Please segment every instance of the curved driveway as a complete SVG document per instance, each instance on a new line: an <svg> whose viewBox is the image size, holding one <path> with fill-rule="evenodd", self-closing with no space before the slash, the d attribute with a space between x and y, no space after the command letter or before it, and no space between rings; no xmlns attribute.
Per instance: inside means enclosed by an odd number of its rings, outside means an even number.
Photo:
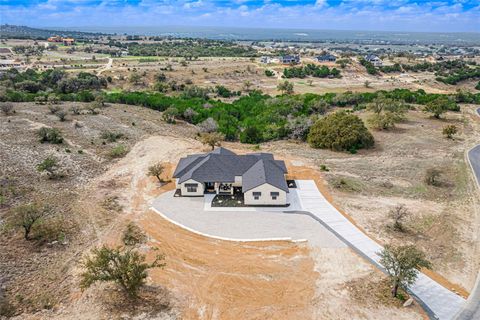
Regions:
<svg viewBox="0 0 480 320"><path fill-rule="evenodd" d="M152 202L153 209L175 223L208 236L241 241L256 240L279 239L307 240L312 246L326 248L337 248L346 247L345 243L340 240L322 225L315 222L311 216L300 213L296 214L277 211L216 211L205 210L205 199L201 197L173 197L173 190L163 194Z"/></svg>
<svg viewBox="0 0 480 320"><path fill-rule="evenodd" d="M173 197L173 192L169 192L162 195L153 202L153 208L168 219L193 231L209 236L228 238L232 240L269 240L273 238L291 238L295 240L306 239L312 247L344 247L346 244L363 256L382 271L383 269L379 262L378 252L382 250L381 246L367 236L355 226L325 199L312 180L297 180L297 188L294 192L298 194L299 206L302 211L285 212L251 211L211 211L205 210L205 198ZM416 283L410 287L411 294L417 298L432 319L451 320L465 304L465 300L420 272Z"/></svg>
<svg viewBox="0 0 480 320"><path fill-rule="evenodd" d="M457 320L467 320L480 319L480 270L473 290L468 298L467 302L464 307L455 318ZM477 145L468 152L467 156L477 182L478 187L480 188L480 145ZM480 117L480 108L477 108L476 111Z"/></svg>

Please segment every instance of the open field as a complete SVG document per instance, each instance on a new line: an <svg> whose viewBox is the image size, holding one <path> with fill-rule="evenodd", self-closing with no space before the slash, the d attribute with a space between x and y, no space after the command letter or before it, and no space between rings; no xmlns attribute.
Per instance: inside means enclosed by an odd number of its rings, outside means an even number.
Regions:
<svg viewBox="0 0 480 320"><path fill-rule="evenodd" d="M115 314L119 316L130 313L115 303L116 292L106 286L106 295L99 290L105 286L94 287L82 293L78 288L79 260L87 249L101 243L116 244L127 221L134 220L148 233L149 241L141 250L153 255L157 246L167 257L165 270L153 270L147 283L161 289L154 294L159 305L154 311L148 308L129 312L151 312L159 319L239 319L256 319L260 316L272 318L296 319L301 318L323 318L350 319L353 314L358 318L381 319L385 314L402 319L422 319L418 306L408 310L400 307L397 302L371 291L367 300L361 287L370 282L373 289L383 276L370 265L347 248L311 250L308 245L284 242L239 244L207 239L180 229L148 210L150 201L161 192L172 188L170 183L159 189L158 183L144 175L148 166L155 161L174 164L180 156L204 150L198 142L190 138L195 132L192 126L164 124L160 119L160 113L146 109L117 105L102 109L99 115L69 116L70 120L62 123L47 114L47 107L28 104L16 104L16 114L1 118L3 139L1 144L2 176L8 176L19 193L2 208L3 213L16 203L35 198L42 201L53 199L52 204L74 223L64 242L44 247L25 242L19 233L2 234L2 241L9 250L1 252L2 270L9 270L3 277L7 279L5 293L17 310L32 311L48 308L40 313L22 318L37 319L49 318L72 319L108 318ZM66 177L58 180L47 180L34 171L34 165L50 153L62 159L62 165L68 168ZM131 151L121 160L112 162L106 154L112 144L104 145L98 135L106 129L125 133L122 141ZM60 127L67 141L67 146L54 146L37 142L34 131L43 125ZM82 123L82 128L75 128L72 118ZM233 148L245 150L245 146L234 144ZM23 155L24 162L19 161L18 155ZM18 263L18 257L23 257L23 263ZM233 300L238 307L231 309ZM25 133L21 136L14 134L20 131Z"/></svg>
<svg viewBox="0 0 480 320"><path fill-rule="evenodd" d="M288 65L276 64L261 64L258 58L222 57L202 57L192 60L187 60L181 57L158 57L126 56L113 59L112 69L102 71L102 76L106 77L110 76L113 80L109 87L116 88L141 90L151 88L155 77L159 73L164 73L169 81L174 81L179 84L186 83L194 84L203 87L213 87L217 85L222 85L233 91L258 89L268 94L278 94L277 87L284 69ZM352 62L343 69L336 63L320 63L329 67L335 67L341 71L342 78L337 79L319 78L289 79L294 85L295 93L317 93L353 91L358 92L369 92L379 90L391 90L397 88L404 88L412 90L422 89L432 93L453 93L458 89L474 90L477 81L464 81L456 85L447 85L435 80L435 75L431 72L410 72L373 75L368 74L364 67L360 65L357 58L352 58ZM100 53L88 53L81 51L81 47L72 52L67 52L69 47L60 46L54 51L47 48L40 57L28 57L16 53L12 57L26 62L27 66L42 69L54 67L64 67L68 70L98 72L107 62L108 55ZM425 59L409 60L397 57L385 63L389 66L395 62L413 64L425 61ZM7 40L5 46L34 45L32 40ZM135 84L128 81L133 70L142 76L141 81ZM311 56L306 56L301 58L303 64L311 63L318 64ZM274 77L268 77L264 74L267 69L275 72ZM38 41L39 46L44 46L45 41ZM369 83L367 88L365 82Z"/></svg>
<svg viewBox="0 0 480 320"><path fill-rule="evenodd" d="M434 263L434 269L451 281L470 291L473 286L480 261L477 260L479 247L477 236L479 228L478 195L472 175L465 158L465 152L478 142L478 129L479 123L474 114L475 106L464 106L464 112L458 115L449 113L446 120L434 121L422 112L409 112L408 120L390 132L373 131L377 143L374 149L353 155L336 153L324 150L316 150L305 148L304 144L276 142L265 145L262 150L273 151L281 156L307 158L315 168L325 164L329 171L322 173L322 177L328 181L328 190L332 195L332 200L345 210L368 234L384 243L400 241L414 243L424 249ZM404 204L411 213L407 226L407 231L403 233L391 230L388 212L397 204ZM442 172L442 185L438 187L427 186L424 182L425 173L428 168L439 168ZM441 134L441 129L446 123L454 123L461 128L459 137L453 140L445 139Z"/></svg>
<svg viewBox="0 0 480 320"><path fill-rule="evenodd" d="M14 316L18 319L103 319L120 318L155 319L425 319L426 315L417 303L403 308L401 300L390 298L386 276L346 246L319 247L286 241L241 243L213 239L189 232L169 222L150 209L154 198L175 188L171 176L180 157L209 150L198 141L199 128L180 119L187 119L183 112L170 125L160 112L139 106L99 103L92 94L91 103L59 102L58 108L66 112L65 122L52 109L51 101L32 103L12 103L16 111L0 115L0 300L0 315ZM390 130L370 130L375 139L375 148L351 153L312 149L305 142L281 140L252 145L222 141L223 146L239 153L269 152L286 161L290 179L314 179L321 193L358 227L381 244L413 244L426 253L434 268L426 272L441 284L465 297L472 290L480 265L480 199L465 153L480 141L480 120L475 113L478 105L461 104L461 112L446 112L439 120L422 111L422 106L414 105L406 113L406 118ZM245 95L254 88L275 96L285 65L260 63L258 58L205 57L189 60L179 57L116 57L77 50L69 53L68 47L60 46L55 50L47 50L37 57L13 54L5 58L22 60L27 68L65 68L69 75L87 71L107 79L101 88L108 92L153 90L158 74L165 74L164 83L214 88L218 84ZM124 229L133 220L149 238L139 249L151 261L158 252L166 254L166 268L151 270L140 305L126 304L114 285L97 285L83 291L79 287L81 260L92 248L105 244L119 246ZM475 92L476 79L449 85L438 82L432 72L412 72L370 75L355 57L352 62L343 69L333 63L323 64L341 69L342 78L317 78L291 79L295 93L371 92L399 88L414 90L422 89L430 93L454 93L459 89ZM27 241L19 228L14 227L9 219L17 206L33 202L49 205L55 214L46 229L34 230L35 240ZM388 212L401 203L409 212L403 231L395 230ZM37 131L43 127L59 129L64 141L59 144L41 143ZM50 156L58 160L58 179L49 179L47 174L38 172L37 166ZM165 167L162 184L147 175L149 165L161 162ZM425 183L427 171L433 168L440 171L439 183L435 186ZM456 125L459 133L448 140L441 132L446 125ZM321 117L340 108L333 103L311 115ZM206 100L197 106L200 113L219 111ZM30 40L7 40L1 46L34 45ZM365 121L369 111L355 109L355 114ZM315 63L310 55L302 57L303 63ZM170 95L180 95L183 91L171 88ZM275 72L271 78L264 75L267 69ZM398 57L388 63L409 61ZM48 93L52 90L50 84L41 87ZM220 99L232 101L238 96ZM133 73L140 76L132 82Z"/></svg>

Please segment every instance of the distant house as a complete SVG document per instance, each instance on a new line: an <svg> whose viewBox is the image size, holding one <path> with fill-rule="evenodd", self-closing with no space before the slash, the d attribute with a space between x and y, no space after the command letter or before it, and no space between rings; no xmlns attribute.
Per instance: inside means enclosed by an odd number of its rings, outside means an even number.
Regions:
<svg viewBox="0 0 480 320"><path fill-rule="evenodd" d="M72 38L63 38L62 41L65 46L69 46L74 44L75 42L76 41Z"/></svg>
<svg viewBox="0 0 480 320"><path fill-rule="evenodd" d="M22 67L22 63L20 61L16 60L0 60L0 70L7 70L13 68L14 68L18 69Z"/></svg>
<svg viewBox="0 0 480 320"><path fill-rule="evenodd" d="M371 63L376 67L381 67L383 64L382 60L377 56L372 54L369 54L364 57L365 60Z"/></svg>
<svg viewBox="0 0 480 320"><path fill-rule="evenodd" d="M176 195L183 196L202 196L206 193L215 193L221 195L232 195L236 193L242 193L244 198L244 205L286 205L288 189L285 177L287 170L284 161L274 159L273 155L268 153L255 153L243 155L238 155L227 149L220 147L208 153L192 155L180 159L173 176L176 180Z"/></svg>
<svg viewBox="0 0 480 320"><path fill-rule="evenodd" d="M320 62L335 62L337 57L331 54L324 54L316 57L317 61Z"/></svg>
<svg viewBox="0 0 480 320"><path fill-rule="evenodd" d="M75 43L75 39L71 38L64 38L60 36L52 36L47 39L48 42L62 43L66 46L72 45Z"/></svg>
<svg viewBox="0 0 480 320"><path fill-rule="evenodd" d="M62 42L62 37L58 36L53 36L51 37L50 37L46 40L49 42Z"/></svg>
<svg viewBox="0 0 480 320"><path fill-rule="evenodd" d="M280 57L280 62L284 64L299 64L300 62L300 56L298 55L285 55Z"/></svg>
<svg viewBox="0 0 480 320"><path fill-rule="evenodd" d="M5 54L9 55L13 53L12 52L10 48L4 47L2 48L0 48L0 54Z"/></svg>
<svg viewBox="0 0 480 320"><path fill-rule="evenodd" d="M260 59L260 62L266 64L275 63L279 63L279 61L280 61L278 57L264 56L263 55Z"/></svg>

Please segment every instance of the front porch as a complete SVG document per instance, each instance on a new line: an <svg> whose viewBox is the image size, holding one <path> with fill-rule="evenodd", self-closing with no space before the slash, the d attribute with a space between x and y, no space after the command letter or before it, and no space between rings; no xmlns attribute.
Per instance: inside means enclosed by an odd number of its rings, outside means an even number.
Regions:
<svg viewBox="0 0 480 320"><path fill-rule="evenodd" d="M206 182L204 185L205 194L229 195L233 195L236 193L241 193L241 187L234 187L232 183L210 182Z"/></svg>

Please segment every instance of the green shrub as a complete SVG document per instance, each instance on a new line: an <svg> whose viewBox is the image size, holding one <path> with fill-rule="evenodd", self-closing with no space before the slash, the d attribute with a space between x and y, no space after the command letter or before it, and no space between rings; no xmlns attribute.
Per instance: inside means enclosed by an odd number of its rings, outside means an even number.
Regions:
<svg viewBox="0 0 480 320"><path fill-rule="evenodd" d="M265 75L268 77L272 77L276 74L274 72L268 69L265 70Z"/></svg>
<svg viewBox="0 0 480 320"><path fill-rule="evenodd" d="M310 129L307 140L311 147L316 148L325 148L337 151L346 151L355 150L363 148L371 148L374 144L374 138L365 126L362 120L355 115L341 111L329 115L317 121Z"/></svg>
<svg viewBox="0 0 480 320"><path fill-rule="evenodd" d="M60 177L57 173L59 166L58 160L55 157L51 156L46 157L42 162L37 165L37 171L43 173L41 172L46 172L49 178L52 179L59 177Z"/></svg>
<svg viewBox="0 0 480 320"><path fill-rule="evenodd" d="M116 142L116 141L124 136L122 133L118 133L109 131L105 131L101 133L101 138L108 141L109 142Z"/></svg>
<svg viewBox="0 0 480 320"><path fill-rule="evenodd" d="M325 164L321 164L323 165L320 165L320 170L326 172L330 171L330 170Z"/></svg>
<svg viewBox="0 0 480 320"><path fill-rule="evenodd" d="M53 128L41 127L37 132L38 137L39 136L41 144L42 143L46 142L54 144L59 144L63 143L63 138L59 129L55 128Z"/></svg>
<svg viewBox="0 0 480 320"><path fill-rule="evenodd" d="M252 127L247 127L240 135L240 141L243 143L255 144L259 143L263 141L263 137L262 134L258 128L256 127L250 126Z"/></svg>
<svg viewBox="0 0 480 320"><path fill-rule="evenodd" d="M110 150L109 155L112 158L118 158L122 157L126 155L128 151L126 147L125 146L120 144L116 146Z"/></svg>

